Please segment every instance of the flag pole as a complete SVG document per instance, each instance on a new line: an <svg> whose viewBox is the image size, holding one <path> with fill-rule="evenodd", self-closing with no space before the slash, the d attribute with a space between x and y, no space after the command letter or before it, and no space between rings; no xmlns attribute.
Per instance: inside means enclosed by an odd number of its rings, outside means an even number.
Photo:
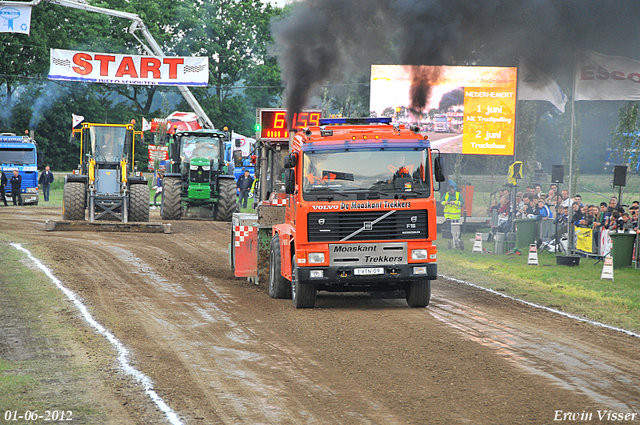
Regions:
<svg viewBox="0 0 640 425"><path fill-rule="evenodd" d="M572 93L572 107L570 131L570 141L569 164L569 182L568 184L569 196L568 231L569 238L568 243L568 253L572 252L574 247L573 238L574 233L573 229L572 218L573 214L572 199L573 195L572 191L573 181L573 151L574 133L575 111L576 83L576 67L577 55L575 50L574 52L573 82Z"/></svg>

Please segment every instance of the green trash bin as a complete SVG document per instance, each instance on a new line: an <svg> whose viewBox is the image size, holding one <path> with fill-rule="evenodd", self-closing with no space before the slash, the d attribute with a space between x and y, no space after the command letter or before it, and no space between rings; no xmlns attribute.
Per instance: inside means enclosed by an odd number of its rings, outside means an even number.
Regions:
<svg viewBox="0 0 640 425"><path fill-rule="evenodd" d="M612 232L609 236L611 237L612 243L611 255L613 259L613 268L615 269L627 267L631 267L633 252L633 248L636 237L636 234L624 233L618 233Z"/></svg>
<svg viewBox="0 0 640 425"><path fill-rule="evenodd" d="M515 219L514 221L516 228L516 245L517 249L521 252L529 252L529 245L536 243L537 227L537 220L535 219L525 218L527 219Z"/></svg>

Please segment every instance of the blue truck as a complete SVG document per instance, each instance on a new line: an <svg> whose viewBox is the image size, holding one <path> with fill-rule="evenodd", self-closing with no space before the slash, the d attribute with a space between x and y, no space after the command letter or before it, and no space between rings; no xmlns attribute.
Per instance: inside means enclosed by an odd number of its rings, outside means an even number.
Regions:
<svg viewBox="0 0 640 425"><path fill-rule="evenodd" d="M255 164L251 162L251 155L245 155L243 151L242 166L234 167L234 177L236 181L243 173L244 169L248 170L253 177L255 173ZM235 143L232 151L232 143L233 142L229 141L224 142L225 156L225 163L233 163L233 150L240 150L239 148L235 148Z"/></svg>
<svg viewBox="0 0 640 425"><path fill-rule="evenodd" d="M33 139L28 136L17 136L12 133L0 133L0 166L9 181L14 170L18 170L20 175L22 176L21 195L25 205L30 204L37 205L39 200L38 181L38 159L36 143ZM9 182L5 188L7 200L11 200L11 185Z"/></svg>

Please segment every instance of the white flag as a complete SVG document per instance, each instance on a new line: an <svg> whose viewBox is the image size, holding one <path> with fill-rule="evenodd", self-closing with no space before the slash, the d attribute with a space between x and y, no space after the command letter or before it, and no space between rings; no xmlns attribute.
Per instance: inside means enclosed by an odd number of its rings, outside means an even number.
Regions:
<svg viewBox="0 0 640 425"><path fill-rule="evenodd" d="M551 102L559 111L564 113L566 104L568 100L566 96L555 81L521 57L518 69L518 100L539 100Z"/></svg>
<svg viewBox="0 0 640 425"><path fill-rule="evenodd" d="M588 50L579 51L576 60L576 73L574 77L575 89L574 100L629 100L635 101L640 100L640 62L632 59L621 57L607 56Z"/></svg>
<svg viewBox="0 0 640 425"><path fill-rule="evenodd" d="M17 2L5 2L5 4L0 6L0 32L5 32L29 34L30 30L31 8L29 4Z"/></svg>
<svg viewBox="0 0 640 425"><path fill-rule="evenodd" d="M142 131L146 131L151 130L151 126L149 122L143 117L142 120Z"/></svg>
<svg viewBox="0 0 640 425"><path fill-rule="evenodd" d="M72 114L72 120L73 120L72 124L72 128L74 128L80 123L83 121L84 121L84 117L78 115Z"/></svg>

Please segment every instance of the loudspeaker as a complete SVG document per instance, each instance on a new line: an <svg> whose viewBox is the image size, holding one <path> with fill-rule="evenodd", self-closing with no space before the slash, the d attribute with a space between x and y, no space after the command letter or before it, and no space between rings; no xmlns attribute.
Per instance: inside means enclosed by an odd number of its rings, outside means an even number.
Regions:
<svg viewBox="0 0 640 425"><path fill-rule="evenodd" d="M552 174L551 181L554 183L563 183L564 171L564 166L562 165L552 165Z"/></svg>
<svg viewBox="0 0 640 425"><path fill-rule="evenodd" d="M614 171L613 186L618 186L622 187L626 185L626 180L627 166L621 166L618 165L614 166Z"/></svg>

